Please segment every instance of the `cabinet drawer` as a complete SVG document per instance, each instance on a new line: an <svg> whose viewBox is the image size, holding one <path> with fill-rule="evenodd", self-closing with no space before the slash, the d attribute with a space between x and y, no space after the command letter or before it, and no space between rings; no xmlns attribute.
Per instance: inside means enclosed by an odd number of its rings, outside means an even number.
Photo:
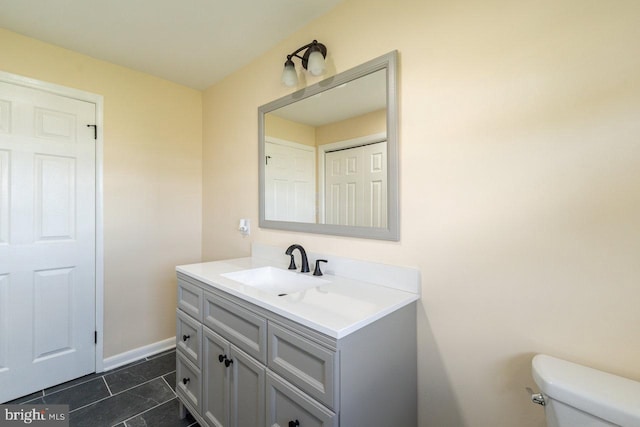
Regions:
<svg viewBox="0 0 640 427"><path fill-rule="evenodd" d="M176 344L176 348L184 354L188 359L194 363L196 367L201 368L202 340L202 325L198 322L178 309L177 314Z"/></svg>
<svg viewBox="0 0 640 427"><path fill-rule="evenodd" d="M338 416L310 398L285 381L271 373L267 373L267 426L273 426L286 427L297 421L301 427L338 427Z"/></svg>
<svg viewBox="0 0 640 427"><path fill-rule="evenodd" d="M205 291L204 297L205 301L204 306L204 324L212 329L236 346L264 364L266 363L266 319L229 301Z"/></svg>
<svg viewBox="0 0 640 427"><path fill-rule="evenodd" d="M268 329L269 344L268 349L268 366L274 371L320 402L331 408L335 408L336 404L337 367L336 358L336 353L321 346L285 328L270 322Z"/></svg>
<svg viewBox="0 0 640 427"><path fill-rule="evenodd" d="M201 412L201 385L200 370L196 367L186 358L180 353L176 353L176 393L189 404L199 413Z"/></svg>
<svg viewBox="0 0 640 427"><path fill-rule="evenodd" d="M180 279L178 281L178 308L179 308L197 320L202 322L203 294L203 290L198 287Z"/></svg>

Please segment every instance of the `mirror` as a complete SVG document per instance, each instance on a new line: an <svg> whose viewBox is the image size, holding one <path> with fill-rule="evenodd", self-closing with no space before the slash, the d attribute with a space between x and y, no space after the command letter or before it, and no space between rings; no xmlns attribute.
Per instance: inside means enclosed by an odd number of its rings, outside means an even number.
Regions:
<svg viewBox="0 0 640 427"><path fill-rule="evenodd" d="M397 52L394 51L349 70L259 107L259 226L265 228L399 241L398 184L398 159Z"/></svg>

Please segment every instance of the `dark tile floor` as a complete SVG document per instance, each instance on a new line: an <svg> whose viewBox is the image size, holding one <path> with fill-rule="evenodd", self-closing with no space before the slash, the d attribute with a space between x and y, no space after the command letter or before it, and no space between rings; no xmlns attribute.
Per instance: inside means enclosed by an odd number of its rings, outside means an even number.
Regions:
<svg viewBox="0 0 640 427"><path fill-rule="evenodd" d="M70 427L199 427L198 423L189 415L184 419L179 419L179 407L175 392L175 351L173 350L146 358L114 370L98 374L92 374L24 397L8 403L17 404L69 404Z"/></svg>

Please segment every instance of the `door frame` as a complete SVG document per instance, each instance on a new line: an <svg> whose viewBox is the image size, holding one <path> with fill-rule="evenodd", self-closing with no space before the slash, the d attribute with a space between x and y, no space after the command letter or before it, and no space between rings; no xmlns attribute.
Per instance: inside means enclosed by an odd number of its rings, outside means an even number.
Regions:
<svg viewBox="0 0 640 427"><path fill-rule="evenodd" d="M103 222L103 128L104 96L89 92L6 72L0 70L0 81L7 83L30 88L78 100L95 104L96 108L96 128L95 179L95 196L96 222L95 237L96 241L95 256L95 325L97 336L95 351L95 372L102 372L104 368L103 350L104 344L103 322L104 314L104 245Z"/></svg>

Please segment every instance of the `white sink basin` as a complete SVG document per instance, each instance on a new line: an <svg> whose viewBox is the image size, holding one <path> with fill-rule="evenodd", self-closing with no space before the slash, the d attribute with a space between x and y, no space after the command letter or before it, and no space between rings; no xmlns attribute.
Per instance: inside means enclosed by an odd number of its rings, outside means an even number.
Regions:
<svg viewBox="0 0 640 427"><path fill-rule="evenodd" d="M221 274L221 276L260 290L267 293L280 296L301 291L307 289L316 287L330 282L327 280L308 275L303 274L268 266L228 273Z"/></svg>

